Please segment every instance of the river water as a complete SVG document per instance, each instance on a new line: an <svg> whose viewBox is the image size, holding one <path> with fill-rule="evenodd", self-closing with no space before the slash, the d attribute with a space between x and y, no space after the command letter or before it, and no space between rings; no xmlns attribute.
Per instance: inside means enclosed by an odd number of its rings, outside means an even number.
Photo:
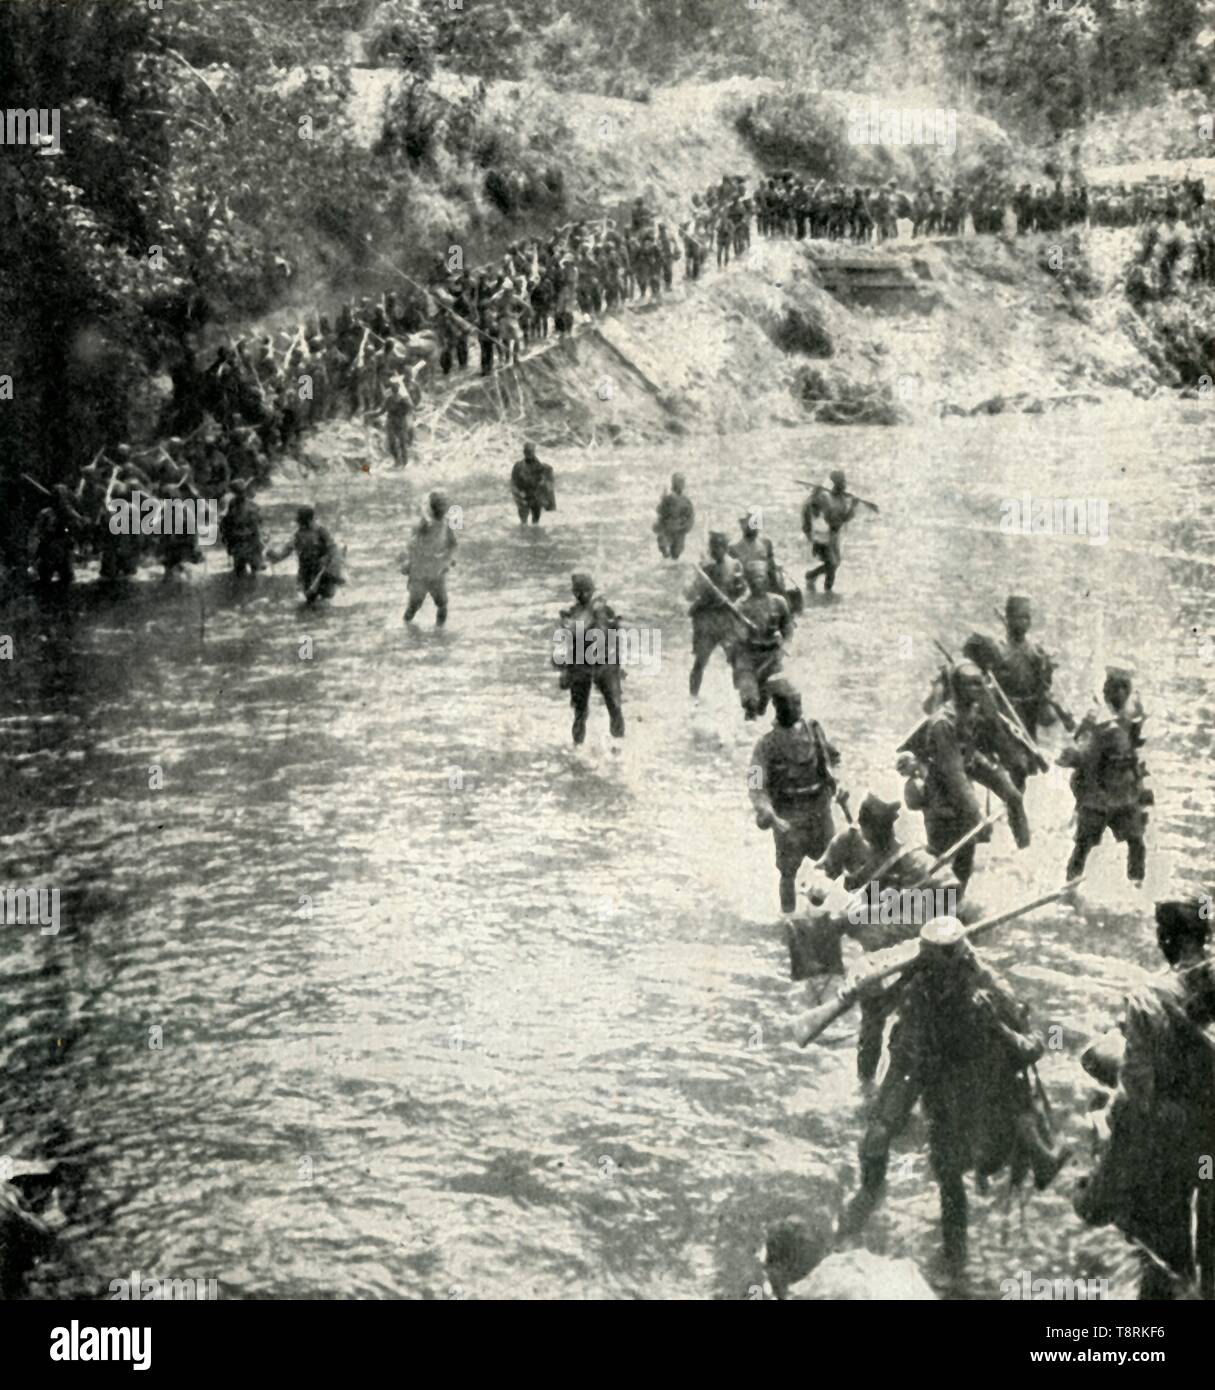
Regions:
<svg viewBox="0 0 1215 1390"><path fill-rule="evenodd" d="M235 591L217 553L186 583L162 585L152 571L120 602L83 585L70 607L8 610L17 652L0 677L4 882L62 890L61 934L3 928L5 1139L77 1158L63 1250L34 1277L34 1294L97 1296L128 1273L217 1279L221 1297L747 1297L760 1279L755 1253L769 1221L832 1210L862 1131L849 1021L802 1053L787 1032L806 987L788 983L770 839L753 827L743 777L757 726L743 724L719 656L695 711L687 699L686 567L660 561L649 528L664 476L681 468L699 512L695 540L757 504L792 574L806 566L795 482L839 466L883 509L849 527L837 601L808 609L787 666L842 754L854 801L912 723L936 665L931 638L956 645L1014 590L1035 597L1040 638L1059 656L1058 688L1082 711L1108 654L1138 659L1155 796L1147 889L1124 888L1121 849L1097 850L1080 913L1051 908L1001 931L989 948L1059 1043L1041 1066L1061 1130L1085 1145L1080 1044L1113 1013L1134 965L1155 969L1149 902L1154 890L1210 882L1214 455L1204 408L1157 404L879 430L816 428L613 452L554 454L561 508L534 532L517 527L501 471L443 477L464 521L449 630L404 629L397 555L437 467L279 483L262 501L277 539L306 497L347 546L351 582L328 611L304 612L286 565L250 594ZM552 629L573 569L586 567L625 619L661 633L661 663L626 680L627 741L613 754L598 702L584 753L569 748L569 710L549 668ZM1117 1235L1083 1230L1067 1202L1083 1153L1049 1194L1010 1204L1001 1188L972 1202L974 1293L991 1297L1003 1277L1106 1274L1121 1257ZM1033 847L1017 856L1004 826L981 852L973 895L988 909L1059 885L1069 846L1067 786L1056 776L1032 784ZM899 1148L887 1205L867 1232L873 1248L927 1262L936 1244L936 1204L918 1123ZM1032 496L1105 499L1109 540L1001 534L1001 499Z"/></svg>

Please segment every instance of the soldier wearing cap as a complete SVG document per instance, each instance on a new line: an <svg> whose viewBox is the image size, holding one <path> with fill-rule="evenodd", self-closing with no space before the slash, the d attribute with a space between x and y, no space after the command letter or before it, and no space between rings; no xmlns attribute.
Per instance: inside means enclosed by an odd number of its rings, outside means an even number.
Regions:
<svg viewBox="0 0 1215 1390"><path fill-rule="evenodd" d="M774 830L782 912L791 913L796 909L796 875L805 857L817 859L826 849L833 835L831 806L836 786L834 769L841 758L816 721L803 719L800 693L786 680L773 680L766 691L773 701L776 721L772 730L755 744L747 776L747 785L759 828Z"/></svg>
<svg viewBox="0 0 1215 1390"><path fill-rule="evenodd" d="M1051 693L1053 663L1042 647L1027 639L1032 625L1032 606L1029 597L1013 595L1008 597L1005 607L1006 641L1000 646L999 659L992 671L1015 709L1028 734L1036 740L1040 727L1049 727L1057 721Z"/></svg>
<svg viewBox="0 0 1215 1390"><path fill-rule="evenodd" d="M738 623L726 600L737 600L746 589L742 565L730 555L728 538L724 532L711 531L708 538L709 554L698 568L705 574L698 573L684 595L691 601L693 664L689 679L689 690L693 699L699 695L704 673L712 653L720 646L729 654L737 638Z"/></svg>
<svg viewBox="0 0 1215 1390"><path fill-rule="evenodd" d="M1073 768L1071 787L1076 803L1077 819L1074 848L1066 871L1069 879L1081 876L1088 856L1109 828L1118 842L1127 844L1127 879L1140 884L1145 876L1147 807L1152 803L1152 794L1143 787L1147 773L1140 760L1144 714L1141 703L1133 691L1134 668L1127 662L1109 664L1102 692L1107 709L1087 715L1076 731L1074 744L1061 752L1058 765Z"/></svg>
<svg viewBox="0 0 1215 1390"><path fill-rule="evenodd" d="M768 537L762 535L760 515L756 509L739 516L740 538L729 547L729 553L745 567L752 563L761 563L765 566L767 591L773 593L783 593L782 575L775 559L773 543Z"/></svg>
<svg viewBox="0 0 1215 1390"><path fill-rule="evenodd" d="M848 934L867 952L887 949L918 936L921 925L939 915L955 913L960 888L949 864L934 869L935 858L922 847L903 844L895 829L902 807L901 798L882 794L884 789L869 791L857 812L857 827L837 837L818 867L824 876L834 877L833 848L848 834L858 834L864 851L859 860L848 863L839 886L832 884L822 907L811 910L801 935L803 947L819 960L831 960L830 941L838 958L840 938ZM880 1062L885 1025L898 1000L899 985L876 981L861 990L857 1063L858 1077L864 1085L873 1080Z"/></svg>
<svg viewBox="0 0 1215 1390"><path fill-rule="evenodd" d="M1079 1184L1075 1199L1076 1212L1090 1225L1113 1224L1136 1243L1141 1272L1140 1299L1182 1298L1196 1282L1200 1298L1215 1299L1215 1194L1208 1170L1215 1143L1215 965L1210 956L1212 899L1206 895L1191 899L1158 902L1155 909L1157 940L1170 972L1129 996L1119 1029L1090 1046L1081 1059L1087 1071L1115 1091L1108 1113L1108 1140L1090 1177Z"/></svg>
<svg viewBox="0 0 1215 1390"><path fill-rule="evenodd" d="M1007 806L1010 826L1019 849L1029 846L1030 831L1022 797L1003 766L979 745L986 690L981 669L971 661L962 661L949 671L950 697L937 707L902 746L899 767L909 777L905 794L907 807L923 811L930 850L935 856L943 853L983 820L971 779L993 791ZM951 864L963 890L973 871L976 846L974 840L956 854Z"/></svg>
<svg viewBox="0 0 1215 1390"><path fill-rule="evenodd" d="M959 1272L966 1259L968 1222L965 1174L971 1170L983 1181L1008 1166L1015 1182L1029 1169L1040 1191L1052 1181L1068 1154L1053 1152L1043 1133L1044 1122L1026 1074L1045 1048L1031 1028L1027 1010L1003 981L982 963L966 941L964 928L956 918L945 916L925 924L920 931L920 953L900 985L896 1020L890 1041L890 1064L873 1104L860 1149L861 1185L841 1218L841 1236L856 1236L882 1198L891 1143L904 1131L918 1100L927 1119L930 1159L939 1190L945 1260L952 1271Z"/></svg>
<svg viewBox="0 0 1215 1390"><path fill-rule="evenodd" d="M831 491L818 488L811 492L803 507L802 521L804 533L811 542L812 553L821 563L806 572L806 582L811 591L815 590L818 577L823 575L825 592L833 591L837 571L841 562L841 533L844 525L853 518L858 502L846 492L846 476L842 470L835 470L830 473ZM827 535L821 534L825 526Z"/></svg>
<svg viewBox="0 0 1215 1390"><path fill-rule="evenodd" d="M622 706L622 646L617 635L621 620L608 603L596 593L593 577L584 571L572 574L571 583L575 603L562 611L554 642L553 663L561 673L561 687L568 690L574 714L572 733L574 745L581 745L585 739L591 691L598 689L609 714L609 728L613 739L624 738L625 724Z"/></svg>
<svg viewBox="0 0 1215 1390"><path fill-rule="evenodd" d="M408 578L408 601L403 621L411 623L428 596L432 598L436 613L436 628L445 625L448 614L447 574L453 564L457 538L448 520L449 503L444 493L435 490L428 498L429 515L423 514L412 532L402 571Z"/></svg>
<svg viewBox="0 0 1215 1390"><path fill-rule="evenodd" d="M341 569L341 555L335 542L325 527L315 524L315 509L311 506L303 506L297 509L297 530L292 539L280 548L268 550L267 555L272 562L278 562L294 551L298 561L297 581L304 594L306 603L312 605L319 599L330 600L338 587L345 582Z"/></svg>
<svg viewBox="0 0 1215 1390"><path fill-rule="evenodd" d="M770 682L781 672L783 645L791 636L794 627L792 612L786 599L777 592L771 592L768 567L762 561L753 561L742 566L749 593L737 607L736 638L731 653L734 684L747 720L752 720L766 712Z"/></svg>
<svg viewBox="0 0 1215 1390"><path fill-rule="evenodd" d="M1024 793L1029 776L1042 769L1045 759L1035 753L1036 746L1027 730L1022 733L1004 701L999 699L993 684L1002 661L1002 645L989 636L977 632L969 635L961 649L964 658L978 666L986 678L983 696L979 704L975 727L976 747L991 760L1001 764L1018 793ZM950 667L945 665L941 671L924 706L926 710L934 709L947 697L950 689Z"/></svg>
<svg viewBox="0 0 1215 1390"><path fill-rule="evenodd" d="M368 421L385 416L387 445L390 456L398 467L407 467L409 448L413 433L412 421L420 396L420 391L415 393L412 377L408 377L400 370L388 377L382 403L375 409L368 412L365 417Z"/></svg>
<svg viewBox="0 0 1215 1390"><path fill-rule="evenodd" d="M229 554L235 576L240 579L249 574L254 575L264 569L264 544L261 527L261 515L256 503L248 496L248 483L241 478L230 483L231 498L219 524L219 537Z"/></svg>
<svg viewBox="0 0 1215 1390"><path fill-rule="evenodd" d="M683 474L677 473L672 476L669 490L664 492L658 504L656 519L652 529L656 535L659 552L664 558L677 559L682 555L687 536L693 527L695 514L693 503L685 494L685 479Z"/></svg>
<svg viewBox="0 0 1215 1390"><path fill-rule="evenodd" d="M552 466L540 462L534 445L529 442L524 444L523 458L515 463L511 471L510 487L521 525L539 524L541 512L555 510L555 474Z"/></svg>

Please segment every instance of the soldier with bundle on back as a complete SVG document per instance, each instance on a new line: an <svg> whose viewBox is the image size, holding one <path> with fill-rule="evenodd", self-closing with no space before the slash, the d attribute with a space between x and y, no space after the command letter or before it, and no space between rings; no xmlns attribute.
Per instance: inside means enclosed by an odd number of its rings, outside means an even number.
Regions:
<svg viewBox="0 0 1215 1390"><path fill-rule="evenodd" d="M929 1154L939 1190L945 1262L952 1273L959 1273L967 1257L968 1209L964 1175L971 1170L983 1181L1007 1166L1015 1183L1031 1170L1039 1191L1049 1185L1068 1155L1054 1152L1044 1134L1045 1122L1027 1074L1045 1047L1031 1027L1027 1009L975 953L956 917L937 918L920 929L920 953L898 987L897 1015L890 1041L890 1063L872 1107L860 1149L861 1185L841 1219L841 1236L857 1236L883 1195L891 1144L905 1129L919 1100L928 1123Z"/></svg>
<svg viewBox="0 0 1215 1390"><path fill-rule="evenodd" d="M900 749L900 770L909 778L904 799L910 809L923 811L930 852L940 855L983 820L973 786L974 781L994 792L1008 808L1010 826L1019 849L1029 846L1030 832L1021 795L1000 761L979 745L986 690L980 668L968 660L949 669L949 697L922 723ZM976 844L972 841L953 858L953 869L963 890L973 871Z"/></svg>

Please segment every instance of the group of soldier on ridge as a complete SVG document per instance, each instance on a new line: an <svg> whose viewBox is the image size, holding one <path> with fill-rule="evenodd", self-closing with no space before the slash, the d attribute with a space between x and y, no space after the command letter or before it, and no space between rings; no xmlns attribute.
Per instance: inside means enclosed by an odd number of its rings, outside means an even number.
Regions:
<svg viewBox="0 0 1215 1390"><path fill-rule="evenodd" d="M908 223L912 237L965 235L969 224L977 234L1003 232L1008 214L1014 214L1017 233L1056 232L1081 226L1118 227L1183 223L1209 228L1203 180L1187 178L1171 183L1156 180L1092 186L1079 179L1066 182L1058 176L1049 184L1014 183L994 175L985 175L976 181L944 185L924 180L912 191L893 178L882 184L851 185L822 179L807 181L788 170L760 182L749 196L740 188L736 195L750 202L760 235L879 243L899 236L899 221Z"/></svg>

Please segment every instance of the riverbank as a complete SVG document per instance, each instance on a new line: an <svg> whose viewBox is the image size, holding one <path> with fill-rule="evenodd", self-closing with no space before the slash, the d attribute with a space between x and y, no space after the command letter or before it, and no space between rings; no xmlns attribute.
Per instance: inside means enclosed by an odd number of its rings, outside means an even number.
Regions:
<svg viewBox="0 0 1215 1390"><path fill-rule="evenodd" d="M525 437L550 446L640 444L680 435L697 437L812 422L890 424L969 414L1036 413L1075 405L1146 398L1180 384L1150 353L1150 334L1122 296L1119 271L1133 244L1134 231L1098 229L1064 237L1062 270L1052 269L1046 235L896 241L875 249L846 243L755 239L748 253L723 270L708 269L699 283L680 282L660 303L634 303L581 326L573 337L539 344L516 366L484 379L472 371L441 382L418 413L421 466L468 441L477 454L492 435L508 450ZM325 426L305 450L313 468L337 453L358 468L362 432L345 423Z"/></svg>

